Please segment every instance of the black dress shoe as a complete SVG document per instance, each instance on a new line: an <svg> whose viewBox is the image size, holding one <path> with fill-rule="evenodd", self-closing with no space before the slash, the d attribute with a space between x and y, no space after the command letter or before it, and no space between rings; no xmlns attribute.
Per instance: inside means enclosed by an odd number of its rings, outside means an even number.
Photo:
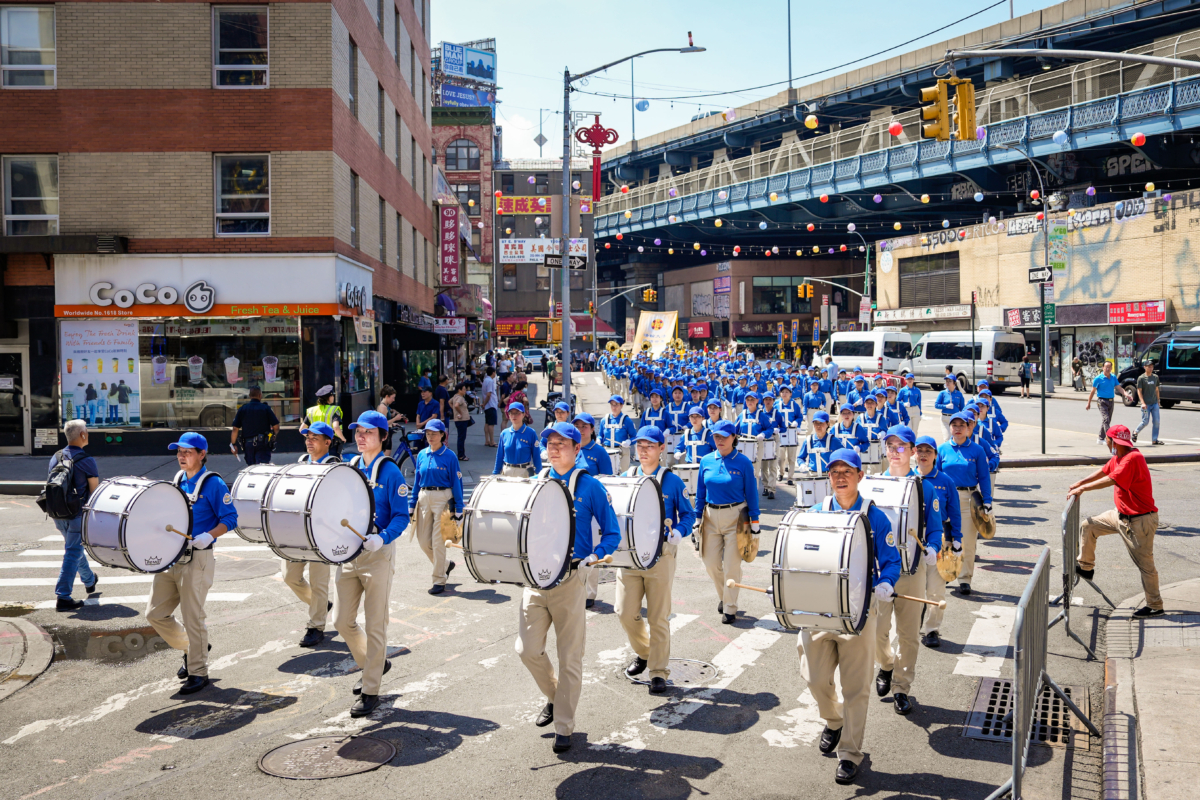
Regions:
<svg viewBox="0 0 1200 800"><path fill-rule="evenodd" d="M324 631L314 628L307 628L304 637L299 641L299 646L303 648L311 648L316 646L322 642L324 637Z"/></svg>
<svg viewBox="0 0 1200 800"><path fill-rule="evenodd" d="M665 692L667 688L667 684L665 679L661 677L655 677L651 679L649 690L650 694L661 694Z"/></svg>
<svg viewBox="0 0 1200 800"><path fill-rule="evenodd" d="M1161 616L1165 614L1165 609L1154 609L1148 606L1145 606L1134 612L1133 617L1145 618Z"/></svg>
<svg viewBox="0 0 1200 800"><path fill-rule="evenodd" d="M961 595L965 596L969 596L971 593L971 588L969 584L965 583L960 583L959 591Z"/></svg>
<svg viewBox="0 0 1200 800"><path fill-rule="evenodd" d="M894 696L893 700L894 704L894 709L897 714L906 716L912 712L914 708L914 704L909 696L905 693L897 692Z"/></svg>
<svg viewBox="0 0 1200 800"><path fill-rule="evenodd" d="M768 499L775 499L775 495L774 491L769 491L768 494Z"/></svg>
<svg viewBox="0 0 1200 800"><path fill-rule="evenodd" d="M56 612L74 611L83 608L85 605L84 601L79 600L75 600L72 598L57 598L56 605Z"/></svg>
<svg viewBox="0 0 1200 800"><path fill-rule="evenodd" d="M433 595L439 595L445 591L445 584L435 584L428 589L428 594Z"/></svg>
<svg viewBox="0 0 1200 800"><path fill-rule="evenodd" d="M210 684L208 676L199 676L189 675L179 690L179 694L184 695L189 695L197 692Z"/></svg>
<svg viewBox="0 0 1200 800"><path fill-rule="evenodd" d="M726 614L722 613L722 624L731 625L735 624L736 618L735 614Z"/></svg>
<svg viewBox="0 0 1200 800"><path fill-rule="evenodd" d="M553 703L547 703L541 711L535 721L535 725L538 727L544 727L554 722Z"/></svg>
<svg viewBox="0 0 1200 800"><path fill-rule="evenodd" d="M447 577L453 571L456 565L454 561L449 561L447 567L446 571Z"/></svg>
<svg viewBox="0 0 1200 800"><path fill-rule="evenodd" d="M940 648L940 636L939 632L935 630L923 635L921 641L923 645L929 648Z"/></svg>
<svg viewBox="0 0 1200 800"><path fill-rule="evenodd" d="M94 580L92 584L84 586L86 591L88 595L95 593L96 587L99 581L98 576L94 576Z"/></svg>
<svg viewBox="0 0 1200 800"><path fill-rule="evenodd" d="M356 695L360 695L362 691L362 679L360 678L352 689L352 693ZM383 674L387 674L390 670L392 665L390 660L385 660L385 664Z"/></svg>
<svg viewBox="0 0 1200 800"><path fill-rule="evenodd" d="M635 656L634 660L631 663L625 670L625 674L630 677L634 677L643 673L647 666L647 661L639 657Z"/></svg>
<svg viewBox="0 0 1200 800"><path fill-rule="evenodd" d="M1076 569L1076 574L1088 580L1092 580L1094 578L1095 570L1094 569L1086 570L1082 568L1077 566Z"/></svg>
<svg viewBox="0 0 1200 800"><path fill-rule="evenodd" d="M718 614L723 614L723 601L718 602Z"/></svg>
<svg viewBox="0 0 1200 800"><path fill-rule="evenodd" d="M819 742L819 751L826 754L832 753L836 748L840 740L842 729L833 730L826 727L822 733Z"/></svg>
<svg viewBox="0 0 1200 800"><path fill-rule="evenodd" d="M875 688L878 696L883 697L887 695L890 690L891 686L893 670L881 670L878 671L875 681Z"/></svg>
<svg viewBox="0 0 1200 800"><path fill-rule="evenodd" d="M588 599L585 604L585 608L590 609L594 607L595 603L595 599Z"/></svg>
<svg viewBox="0 0 1200 800"><path fill-rule="evenodd" d="M327 612L332 609L333 605L333 601L328 601L327 604Z"/></svg>
<svg viewBox="0 0 1200 800"><path fill-rule="evenodd" d="M846 785L854 782L859 770L859 766L848 760L840 760L835 773L835 783L842 785Z"/></svg>
<svg viewBox="0 0 1200 800"><path fill-rule="evenodd" d="M188 678L187 659L187 655L185 652L182 657L183 663L182 667L177 672L177 678L184 680ZM209 644L206 649L211 652L211 644Z"/></svg>
<svg viewBox="0 0 1200 800"><path fill-rule="evenodd" d="M378 695L364 694L360 694L357 700L352 706L350 713L351 718L359 718L367 716L379 706L379 699Z"/></svg>
<svg viewBox="0 0 1200 800"><path fill-rule="evenodd" d="M794 484L795 483L791 480L788 480L787 483L788 486L793 486Z"/></svg>
<svg viewBox="0 0 1200 800"><path fill-rule="evenodd" d="M562 753L571 749L571 738L568 736L556 734L552 748L554 753Z"/></svg>

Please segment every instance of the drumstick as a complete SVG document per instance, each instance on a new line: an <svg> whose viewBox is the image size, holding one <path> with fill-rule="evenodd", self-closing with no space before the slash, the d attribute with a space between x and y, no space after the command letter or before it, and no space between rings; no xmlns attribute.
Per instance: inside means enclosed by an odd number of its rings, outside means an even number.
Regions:
<svg viewBox="0 0 1200 800"><path fill-rule="evenodd" d="M896 594L895 597L902 599L918 602L934 606L940 609L946 608L946 600L937 601L905 595Z"/></svg>
<svg viewBox="0 0 1200 800"><path fill-rule="evenodd" d="M762 588L735 582L732 578L726 581L726 585L731 588L734 587L750 590L766 594L773 594L773 590L769 588Z"/></svg>
<svg viewBox="0 0 1200 800"><path fill-rule="evenodd" d="M167 531L176 533L180 535L189 540L191 540L193 537L183 532L178 530L169 524L165 526Z"/></svg>
<svg viewBox="0 0 1200 800"><path fill-rule="evenodd" d="M457 544L449 540L445 540L444 545L450 548L463 549L463 546L461 544Z"/></svg>
<svg viewBox="0 0 1200 800"><path fill-rule="evenodd" d="M365 542L367 538L365 537L352 527L346 519L342 519L340 524L350 530L362 540Z"/></svg>

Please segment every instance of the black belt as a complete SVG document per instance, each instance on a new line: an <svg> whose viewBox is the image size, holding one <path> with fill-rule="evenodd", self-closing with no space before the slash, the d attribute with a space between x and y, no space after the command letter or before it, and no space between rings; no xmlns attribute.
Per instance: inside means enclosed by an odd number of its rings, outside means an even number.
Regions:
<svg viewBox="0 0 1200 800"><path fill-rule="evenodd" d="M706 503L706 507L717 509L725 509L745 504L747 501L742 501L733 503L725 504L716 504Z"/></svg>
<svg viewBox="0 0 1200 800"><path fill-rule="evenodd" d="M960 491L973 491L977 489L978 484L967 487L955 487Z"/></svg>
<svg viewBox="0 0 1200 800"><path fill-rule="evenodd" d="M522 464L517 464L505 463L505 467L527 468L532 466L532 462L526 462Z"/></svg>
<svg viewBox="0 0 1200 800"><path fill-rule="evenodd" d="M1141 517L1147 516L1151 514L1158 513L1156 512L1144 512L1144 513L1132 515L1118 514L1119 518L1128 522Z"/></svg>

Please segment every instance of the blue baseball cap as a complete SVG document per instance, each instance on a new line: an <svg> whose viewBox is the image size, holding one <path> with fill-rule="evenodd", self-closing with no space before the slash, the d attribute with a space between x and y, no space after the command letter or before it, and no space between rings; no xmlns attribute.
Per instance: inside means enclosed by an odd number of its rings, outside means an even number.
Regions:
<svg viewBox="0 0 1200 800"><path fill-rule="evenodd" d="M187 432L182 434L178 442L172 443L168 445L168 450L176 450L180 448L187 448L207 451L208 447L206 438L202 435L196 432Z"/></svg>
<svg viewBox="0 0 1200 800"><path fill-rule="evenodd" d="M944 382L952 382L956 383L958 381L953 374L948 374L944 376Z"/></svg>
<svg viewBox="0 0 1200 800"><path fill-rule="evenodd" d="M385 430L389 427L387 419L383 414L376 411L366 411L361 413L356 422L351 423L346 427L350 430L354 430L359 427L370 429L381 429Z"/></svg>
<svg viewBox="0 0 1200 800"><path fill-rule="evenodd" d="M928 446L936 451L938 447L936 440L931 436L925 435L917 438L915 442L916 446Z"/></svg>
<svg viewBox="0 0 1200 800"><path fill-rule="evenodd" d="M609 403L615 402L619 404L624 405L624 400L621 396L613 394L609 399Z"/></svg>
<svg viewBox="0 0 1200 800"><path fill-rule="evenodd" d="M760 400L761 399L758 393L753 390L745 395L745 399L750 399L752 398L756 400Z"/></svg>
<svg viewBox="0 0 1200 800"><path fill-rule="evenodd" d="M552 425L544 429L541 434L541 439L547 440L551 434L557 434L568 439L577 444L581 442L581 436L579 431L575 428L573 424L565 422L557 422Z"/></svg>
<svg viewBox="0 0 1200 800"><path fill-rule="evenodd" d="M981 379L977 381L977 387L980 386L987 387L989 382L985 379Z"/></svg>
<svg viewBox="0 0 1200 800"><path fill-rule="evenodd" d="M893 384L887 384L883 390L886 396L886 392L898 392L898 387Z"/></svg>
<svg viewBox="0 0 1200 800"><path fill-rule="evenodd" d="M688 417L695 415L703 417L705 411L698 406L691 406L688 410ZM713 405L719 405L719 403L714 402Z"/></svg>
<svg viewBox="0 0 1200 800"><path fill-rule="evenodd" d="M878 395L874 392L865 392L861 398L863 402L870 402L878 404Z"/></svg>
<svg viewBox="0 0 1200 800"><path fill-rule="evenodd" d="M816 412L812 417L813 422L821 422L828 423L830 419L828 412L822 410Z"/></svg>
<svg viewBox="0 0 1200 800"><path fill-rule="evenodd" d="M507 407L506 413L510 413L513 411L520 411L523 415L526 411L525 406L519 402L513 402Z"/></svg>
<svg viewBox="0 0 1200 800"><path fill-rule="evenodd" d="M663 444L665 441L662 431L657 427L652 425L647 425L642 427L638 430L634 440L637 441L648 441L657 444Z"/></svg>
<svg viewBox="0 0 1200 800"><path fill-rule="evenodd" d="M993 393L988 389L985 388L978 391L978 396L982 398L984 396L988 397L992 397Z"/></svg>
<svg viewBox="0 0 1200 800"><path fill-rule="evenodd" d="M672 394L676 391L680 391L682 393L686 391L685 386L680 385L676 384L671 390ZM697 390L699 388L695 386L691 386L687 389L693 390Z"/></svg>
<svg viewBox="0 0 1200 800"><path fill-rule="evenodd" d="M914 432L909 426L900 424L889 427L885 433L884 440L894 436L910 444L914 443L916 438Z"/></svg>
<svg viewBox="0 0 1200 800"><path fill-rule="evenodd" d="M446 432L446 427L444 422L439 419L433 419L426 422L424 428L425 432L432 431L439 432L445 434Z"/></svg>
<svg viewBox="0 0 1200 800"><path fill-rule="evenodd" d="M839 461L860 471L862 467L860 455L854 450L846 448L842 448L833 452L830 456L827 465L831 468L833 464Z"/></svg>
<svg viewBox="0 0 1200 800"><path fill-rule="evenodd" d="M589 413L585 412L581 412L574 417L574 422L580 422L595 427L595 418Z"/></svg>
<svg viewBox="0 0 1200 800"><path fill-rule="evenodd" d="M768 389L767 391L763 393L762 398L765 399L769 397L774 399L775 394L772 390Z"/></svg>
<svg viewBox="0 0 1200 800"><path fill-rule="evenodd" d="M865 383L866 379L864 375L860 373L856 373L853 379L855 383L860 381Z"/></svg>
<svg viewBox="0 0 1200 800"><path fill-rule="evenodd" d="M661 389L657 387L650 390L650 396L657 395L662 399L663 397L663 393Z"/></svg>
<svg viewBox="0 0 1200 800"><path fill-rule="evenodd" d="M853 412L854 410L853 406L848 403L843 403L839 408L839 413L843 411L848 411Z"/></svg>
<svg viewBox="0 0 1200 800"><path fill-rule="evenodd" d="M971 412L964 409L964 410L951 416L951 421L960 420L969 423L975 422L975 415Z"/></svg>
<svg viewBox="0 0 1200 800"><path fill-rule="evenodd" d="M721 407L721 402L715 398L710 398L706 404L706 408L712 406Z"/></svg>
<svg viewBox="0 0 1200 800"><path fill-rule="evenodd" d="M553 410L558 411L560 410L570 412L570 406L565 402L559 402L554 405Z"/></svg>
<svg viewBox="0 0 1200 800"><path fill-rule="evenodd" d="M336 435L331 426L324 422L316 422L305 428L303 428L298 432L302 435L309 433L323 435L331 439Z"/></svg>
<svg viewBox="0 0 1200 800"><path fill-rule="evenodd" d="M855 374L861 374L862 372L862 368L856 366L854 369Z"/></svg>
<svg viewBox="0 0 1200 800"><path fill-rule="evenodd" d="M915 374L911 372L906 372L903 377L906 379L915 379ZM926 438L930 438L932 437L928 437Z"/></svg>
<svg viewBox="0 0 1200 800"><path fill-rule="evenodd" d="M735 436L736 430L732 422L726 420L722 420L712 425L710 429L712 434L727 437Z"/></svg>

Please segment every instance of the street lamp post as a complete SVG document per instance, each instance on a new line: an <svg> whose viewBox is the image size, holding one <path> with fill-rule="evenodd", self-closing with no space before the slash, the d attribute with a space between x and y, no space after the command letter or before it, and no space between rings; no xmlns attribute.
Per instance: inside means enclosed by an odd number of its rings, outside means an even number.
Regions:
<svg viewBox="0 0 1200 800"><path fill-rule="evenodd" d="M864 291L862 297L869 302L871 285L870 260L870 246L862 235L855 230L851 230L850 232L859 238L862 243L865 256L864 279ZM873 321L868 314L868 325L873 327Z"/></svg>
<svg viewBox="0 0 1200 800"><path fill-rule="evenodd" d="M570 220L570 166L571 131L570 96L573 83L589 76L638 57L652 53L663 52L693 53L704 52L706 48L693 46L691 32L689 32L689 46L681 48L657 48L630 55L585 72L574 74L564 68L564 113L561 190L561 235L560 252L562 257L561 280L561 295L563 308L562 321L562 392L564 399L570 402L571 395L570 346L571 338L570 271L567 267L569 260Z"/></svg>

